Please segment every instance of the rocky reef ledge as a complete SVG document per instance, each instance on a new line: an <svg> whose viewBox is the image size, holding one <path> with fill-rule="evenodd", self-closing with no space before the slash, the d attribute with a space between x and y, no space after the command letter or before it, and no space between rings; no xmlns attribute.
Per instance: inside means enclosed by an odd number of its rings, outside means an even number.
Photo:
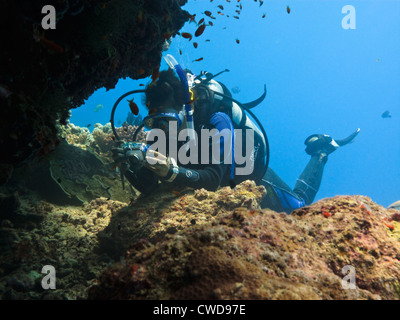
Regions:
<svg viewBox="0 0 400 320"><path fill-rule="evenodd" d="M148 197L141 197L129 204L101 197L79 206L62 206L30 200L28 196L2 195L1 202L0 298L5 299L328 299L400 299L400 244L399 240L400 212L393 209L386 209L364 196L339 196L321 200L309 206L295 211L290 215L259 208L258 204L266 190L250 181L245 181L232 190L228 186L213 193L205 190L180 190L162 189ZM56 270L56 290L44 290L41 285L42 277L41 270L44 265L52 265ZM352 266L355 288L345 289L342 283L351 276L342 273L344 266Z"/></svg>
<svg viewBox="0 0 400 320"><path fill-rule="evenodd" d="M0 128L0 146L2 153L0 160L0 185L6 184L12 177L15 169L26 166L57 149L60 142L57 138L57 124L65 125L70 115L70 110L81 106L88 97L99 88L113 89L120 78L142 79L157 73L161 62L162 50L166 40L174 37L191 15L180 7L188 1L184 0L64 0L58 1L2 0L0 4L1 36L4 44L0 53L2 65L0 76L0 105L2 112L2 124ZM56 29L45 29L42 24L44 6L52 5L57 14Z"/></svg>

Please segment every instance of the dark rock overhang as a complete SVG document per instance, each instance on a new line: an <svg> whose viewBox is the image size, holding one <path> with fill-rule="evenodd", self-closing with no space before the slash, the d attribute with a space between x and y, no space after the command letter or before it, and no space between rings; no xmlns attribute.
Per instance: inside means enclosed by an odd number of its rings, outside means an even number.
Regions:
<svg viewBox="0 0 400 320"><path fill-rule="evenodd" d="M0 160L0 184L6 183L11 176L14 168L31 162L55 150L59 142L57 138L57 123L65 124L71 109L78 107L97 89L104 87L108 89L113 88L119 79L128 77L138 79L147 77L159 68L162 49L165 40L175 35L188 19L190 14L180 8L187 0L64 0L56 1L0 0L0 15L2 39L0 86L0 102L2 113L2 124L0 128L0 145L2 156ZM41 12L44 5L53 5L57 14L56 29L43 29L42 20L46 15Z"/></svg>

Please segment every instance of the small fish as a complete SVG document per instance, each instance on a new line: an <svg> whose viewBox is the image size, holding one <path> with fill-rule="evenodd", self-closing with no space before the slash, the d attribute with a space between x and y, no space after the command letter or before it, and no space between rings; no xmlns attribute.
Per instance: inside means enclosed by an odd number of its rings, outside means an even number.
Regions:
<svg viewBox="0 0 400 320"><path fill-rule="evenodd" d="M289 6L287 6L286 10L287 8L287 13L290 14L291 10Z"/></svg>
<svg viewBox="0 0 400 320"><path fill-rule="evenodd" d="M209 26L213 26L213 24L210 20L209 22Z"/></svg>
<svg viewBox="0 0 400 320"><path fill-rule="evenodd" d="M236 43L239 44L240 42L240 40L238 39L236 39Z"/></svg>
<svg viewBox="0 0 400 320"><path fill-rule="evenodd" d="M129 106L131 111L134 115L138 115L139 111L139 109L136 103L132 101L134 100L133 98L130 100L126 100L129 102Z"/></svg>
<svg viewBox="0 0 400 320"><path fill-rule="evenodd" d="M191 62L202 61L203 59L203 57L196 59Z"/></svg>
<svg viewBox="0 0 400 320"><path fill-rule="evenodd" d="M262 18L265 18L266 17L266 13L263 13Z"/></svg>
<svg viewBox="0 0 400 320"><path fill-rule="evenodd" d="M222 16L225 15L221 12L219 11L216 13Z"/></svg>
<svg viewBox="0 0 400 320"><path fill-rule="evenodd" d="M198 47L198 43L196 42L193 43L194 48L197 48Z"/></svg>
<svg viewBox="0 0 400 320"><path fill-rule="evenodd" d="M240 92L240 88L236 86L236 87L231 88L231 91L236 94L238 94Z"/></svg>
<svg viewBox="0 0 400 320"><path fill-rule="evenodd" d="M179 51L180 55L182 55L182 52L180 48Z"/></svg>
<svg viewBox="0 0 400 320"><path fill-rule="evenodd" d="M189 15L189 19L190 19L189 23L193 22L197 23L195 22L195 18L196 14L192 14L194 15Z"/></svg>
<svg viewBox="0 0 400 320"><path fill-rule="evenodd" d="M218 7L222 10L224 10L224 7L222 5L218 5Z"/></svg>
<svg viewBox="0 0 400 320"><path fill-rule="evenodd" d="M192 38L192 35L191 34L187 32L183 32L182 34L181 32L181 36L184 38L189 39L189 42Z"/></svg>
<svg viewBox="0 0 400 320"><path fill-rule="evenodd" d="M238 19L240 18L237 16L233 16L233 18Z"/></svg>
<svg viewBox="0 0 400 320"><path fill-rule="evenodd" d="M381 118L391 118L391 116L390 111L386 110L381 116L383 117Z"/></svg>
<svg viewBox="0 0 400 320"><path fill-rule="evenodd" d="M91 124L90 123L86 125L87 128L91 127Z"/></svg>
<svg viewBox="0 0 400 320"><path fill-rule="evenodd" d="M201 35L204 31L206 26L207 25L203 24L202 25L201 24L195 32L195 36L197 37Z"/></svg>
<svg viewBox="0 0 400 320"><path fill-rule="evenodd" d="M206 10L204 13L205 15L210 16L212 15L211 11Z"/></svg>
<svg viewBox="0 0 400 320"><path fill-rule="evenodd" d="M264 3L264 1L260 0L260 6L259 4L260 8Z"/></svg>
<svg viewBox="0 0 400 320"><path fill-rule="evenodd" d="M200 25L204 22L204 18L202 18L198 23L198 25Z"/></svg>
<svg viewBox="0 0 400 320"><path fill-rule="evenodd" d="M94 108L94 112L100 112L98 111L102 110L103 107L105 107L101 104L99 104Z"/></svg>
<svg viewBox="0 0 400 320"><path fill-rule="evenodd" d="M140 83L139 86L144 86L144 84L142 83Z"/></svg>

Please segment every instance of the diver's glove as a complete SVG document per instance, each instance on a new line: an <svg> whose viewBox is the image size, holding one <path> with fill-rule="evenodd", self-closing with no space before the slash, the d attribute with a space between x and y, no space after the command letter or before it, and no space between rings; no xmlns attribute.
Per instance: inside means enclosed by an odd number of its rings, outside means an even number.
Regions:
<svg viewBox="0 0 400 320"><path fill-rule="evenodd" d="M178 172L178 167L175 160L173 158L163 155L156 151L148 150L146 154L146 160L144 164L145 167L157 174L162 180L172 182L176 176Z"/></svg>

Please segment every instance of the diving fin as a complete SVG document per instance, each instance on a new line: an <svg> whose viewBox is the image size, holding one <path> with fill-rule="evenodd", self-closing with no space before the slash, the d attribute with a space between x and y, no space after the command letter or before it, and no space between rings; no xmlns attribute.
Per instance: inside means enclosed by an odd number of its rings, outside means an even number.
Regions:
<svg viewBox="0 0 400 320"><path fill-rule="evenodd" d="M339 140L335 140L331 137L327 135L319 134L314 134L310 136L306 139L304 143L306 146L306 153L310 155L319 154L323 153L327 155L331 154L333 152L338 148L347 144L351 143L358 134L361 129L357 129L357 130L344 139Z"/></svg>
<svg viewBox="0 0 400 320"><path fill-rule="evenodd" d="M357 136L360 131L360 128L358 128L358 129L347 137L341 140L335 140L336 142L339 146L343 146L349 143L353 142L354 138Z"/></svg>

